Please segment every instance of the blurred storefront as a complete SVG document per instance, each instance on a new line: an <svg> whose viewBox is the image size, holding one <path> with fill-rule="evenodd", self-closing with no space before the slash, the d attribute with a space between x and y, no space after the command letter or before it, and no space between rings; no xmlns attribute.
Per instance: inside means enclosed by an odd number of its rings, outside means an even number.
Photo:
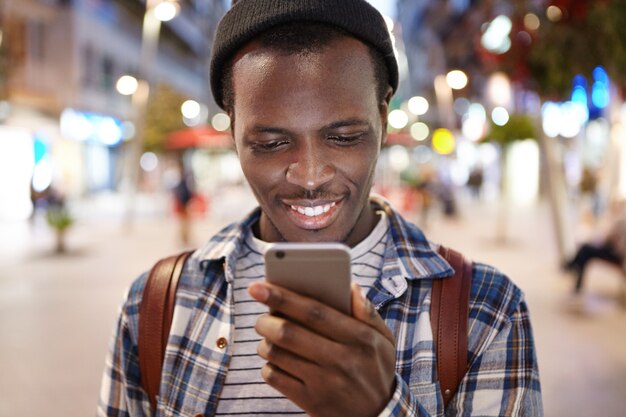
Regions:
<svg viewBox="0 0 626 417"><path fill-rule="evenodd" d="M131 169L128 165L128 148L134 137L137 112L130 97L123 96L116 90L116 79L125 74L138 74L143 43L151 41L142 38L142 23L147 12L145 0L102 0L80 1L54 0L3 0L0 5L0 146L13 156L10 161L21 161L21 175L30 176L31 180L23 182L18 191L3 194L2 201L21 200L14 206L23 208L9 217L26 218L32 209L24 199L31 191L53 186L69 198L79 198L103 191L118 191ZM155 53L151 78L152 82L166 85L179 94L213 106L207 90L207 58L210 51L212 29L228 5L221 1L209 4L202 2L177 2L178 14L172 21L164 22L156 40L160 44ZM8 184L14 176L16 163L0 165L0 179Z"/></svg>
<svg viewBox="0 0 626 417"><path fill-rule="evenodd" d="M207 199L218 192L220 188L241 185L245 180L234 147L232 138L229 132L225 130L218 130L209 125L203 125L177 131L168 135L166 142L166 150L181 153L188 167L193 174L195 182L199 189L203 190Z"/></svg>

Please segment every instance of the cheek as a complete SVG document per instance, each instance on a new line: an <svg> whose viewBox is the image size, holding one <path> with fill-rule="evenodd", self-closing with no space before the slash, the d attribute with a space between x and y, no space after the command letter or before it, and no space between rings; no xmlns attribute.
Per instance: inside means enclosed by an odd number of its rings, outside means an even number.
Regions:
<svg viewBox="0 0 626 417"><path fill-rule="evenodd" d="M240 155L240 161L243 173L251 187L259 197L267 196L266 192L263 192L281 182L282 170L275 161L264 160L260 160L244 153Z"/></svg>
<svg viewBox="0 0 626 417"><path fill-rule="evenodd" d="M347 176L351 177L355 181L363 182L369 180L375 174L376 162L378 157L378 153L376 149L371 149L367 152L361 153L351 158L344 158L339 161L339 169L345 172Z"/></svg>

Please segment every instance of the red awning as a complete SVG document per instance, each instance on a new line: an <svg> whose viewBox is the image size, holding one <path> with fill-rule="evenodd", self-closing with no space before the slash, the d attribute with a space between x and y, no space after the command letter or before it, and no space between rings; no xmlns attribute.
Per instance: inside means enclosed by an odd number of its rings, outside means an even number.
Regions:
<svg viewBox="0 0 626 417"><path fill-rule="evenodd" d="M233 147L232 139L229 132L220 132L209 126L200 127L185 129L173 132L166 137L166 148L172 150L192 148L225 149L229 149Z"/></svg>

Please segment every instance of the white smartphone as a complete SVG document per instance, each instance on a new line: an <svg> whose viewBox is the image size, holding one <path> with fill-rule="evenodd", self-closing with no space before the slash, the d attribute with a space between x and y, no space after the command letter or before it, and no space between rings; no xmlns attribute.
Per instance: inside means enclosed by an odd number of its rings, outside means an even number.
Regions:
<svg viewBox="0 0 626 417"><path fill-rule="evenodd" d="M267 281L306 296L313 298L346 314L351 315L351 294L350 290L351 278L351 259L349 247L339 243L275 243L270 245L265 254L265 269Z"/></svg>

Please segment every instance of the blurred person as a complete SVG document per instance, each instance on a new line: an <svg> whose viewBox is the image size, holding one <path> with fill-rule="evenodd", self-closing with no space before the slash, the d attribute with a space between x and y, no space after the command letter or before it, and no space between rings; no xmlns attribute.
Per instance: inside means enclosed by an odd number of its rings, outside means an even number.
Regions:
<svg viewBox="0 0 626 417"><path fill-rule="evenodd" d="M454 218L457 216L458 212L454 188L454 185L451 181L445 180L438 182L437 194L440 200L443 212L444 215L449 218Z"/></svg>
<svg viewBox="0 0 626 417"><path fill-rule="evenodd" d="M420 171L419 179L416 184L417 191L420 198L419 213L419 217L420 221L419 225L422 229L426 229L428 226L431 211L434 204L434 195L437 191L435 181L435 172L431 167L424 165Z"/></svg>
<svg viewBox="0 0 626 417"><path fill-rule="evenodd" d="M482 189L483 181L483 169L479 166L475 166L470 172L468 180L467 185L470 191L471 196L476 200L480 199Z"/></svg>
<svg viewBox="0 0 626 417"><path fill-rule="evenodd" d="M573 257L564 264L564 269L574 272L576 277L575 292L579 293L582 288L584 279L585 271L590 261L597 258L622 267L626 253L626 202L622 201L615 205L613 218L607 231L598 239L582 243Z"/></svg>
<svg viewBox="0 0 626 417"><path fill-rule="evenodd" d="M65 195L52 184L43 190L39 191L36 190L31 183L30 191L31 193L31 201L34 207L33 216L37 210L45 211L49 209L58 210L65 208Z"/></svg>
<svg viewBox="0 0 626 417"><path fill-rule="evenodd" d="M215 100L231 117L233 138L244 174L259 205L249 216L216 234L187 260L179 283L173 321L164 360L156 415L260 415L367 416L386 415L443 416L444 408L436 372L436 360L429 311L432 281L452 275L453 270L418 228L406 220L383 199L370 194L380 150L386 140L387 111L398 84L398 69L389 32L381 15L364 0L238 0L219 24L215 37L211 67L211 85ZM533 338L524 294L508 278L490 266L474 262L470 298L468 347L469 367L445 415L517 416L542 416L540 388ZM263 253L270 242L300 242L342 242L351 247L353 263L352 315L345 315L316 301L264 281ZM138 311L147 274L134 281L119 316L104 374L97 416L150 416L150 403L142 386L137 354Z"/></svg>
<svg viewBox="0 0 626 417"><path fill-rule="evenodd" d="M194 188L192 175L185 169L182 159L179 163L179 178L173 190L175 205L175 212L179 220L180 241L185 245L189 244L192 241L190 236L191 230L192 204L194 197Z"/></svg>

